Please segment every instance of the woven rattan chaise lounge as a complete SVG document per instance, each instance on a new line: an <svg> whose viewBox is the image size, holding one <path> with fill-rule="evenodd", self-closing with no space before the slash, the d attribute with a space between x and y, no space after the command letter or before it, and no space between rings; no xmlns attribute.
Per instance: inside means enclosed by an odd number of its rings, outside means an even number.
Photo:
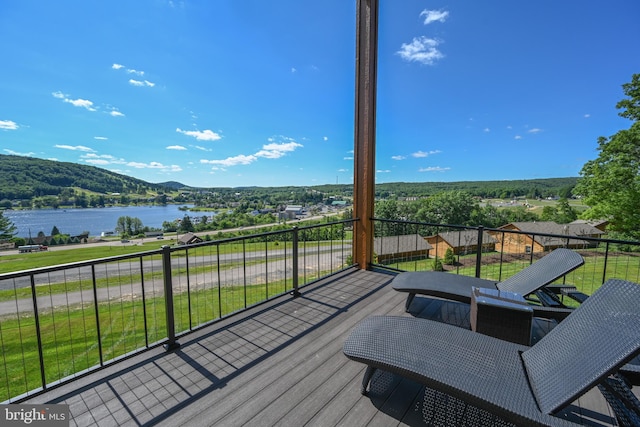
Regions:
<svg viewBox="0 0 640 427"><path fill-rule="evenodd" d="M607 377L640 352L640 285L615 279L608 281L563 321L534 346L529 347L501 340L447 324L413 317L375 316L365 319L358 324L344 343L343 352L348 358L368 365L362 384L362 392L366 395L374 370L380 369L412 380L497 416L516 425L566 425L570 423L557 413L598 384L607 384Z"/></svg>
<svg viewBox="0 0 640 427"><path fill-rule="evenodd" d="M563 248L558 248L504 281L500 282L443 272L428 271L418 272L404 272L397 275L392 282L392 288L399 291L408 293L405 307L407 312L416 294L452 300L470 304L472 288L486 288L515 293L527 297L584 264L584 260L580 254L571 250Z"/></svg>

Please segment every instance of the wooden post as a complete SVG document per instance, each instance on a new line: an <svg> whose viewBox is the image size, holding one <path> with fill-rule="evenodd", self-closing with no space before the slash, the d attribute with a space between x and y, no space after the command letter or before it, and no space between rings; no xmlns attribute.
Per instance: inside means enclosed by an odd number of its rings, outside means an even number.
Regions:
<svg viewBox="0 0 640 427"><path fill-rule="evenodd" d="M354 261L362 269L367 269L371 265L373 253L373 221L375 194L375 152L376 110L377 56L378 12L378 0L357 0L356 46L356 66L354 160L354 218L360 219L354 223L354 242L353 251Z"/></svg>

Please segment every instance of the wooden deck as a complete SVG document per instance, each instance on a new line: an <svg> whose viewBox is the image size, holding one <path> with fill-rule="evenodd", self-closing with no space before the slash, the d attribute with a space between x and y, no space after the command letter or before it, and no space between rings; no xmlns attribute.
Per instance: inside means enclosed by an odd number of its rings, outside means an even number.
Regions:
<svg viewBox="0 0 640 427"><path fill-rule="evenodd" d="M364 365L348 360L342 353L342 342L357 322L372 314L416 315L468 324L468 308L461 304L415 297L412 313L404 313L405 295L392 290L389 284L394 275L382 272L350 270L304 288L300 298L284 297L181 337L179 350L169 353L158 347L31 398L28 403L67 403L70 408L72 426L146 425L171 426L395 426L430 426L429 415L423 404L425 389L418 384L384 373L374 376L370 396L362 396L359 391ZM597 390L593 390L569 408L574 416L580 415L585 425L615 425L606 404Z"/></svg>

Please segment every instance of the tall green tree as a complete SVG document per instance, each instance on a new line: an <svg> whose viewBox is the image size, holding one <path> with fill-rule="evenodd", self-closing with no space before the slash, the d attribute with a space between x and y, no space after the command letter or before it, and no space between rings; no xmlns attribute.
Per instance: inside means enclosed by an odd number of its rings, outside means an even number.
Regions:
<svg viewBox="0 0 640 427"><path fill-rule="evenodd" d="M9 218L5 218L1 210L0 212L0 241L10 240L16 234L17 228Z"/></svg>
<svg viewBox="0 0 640 427"><path fill-rule="evenodd" d="M473 211L478 208L478 204L470 193L462 191L452 191L439 193L428 198L419 201L417 206L418 208L413 219L423 222L429 222L439 224L447 224L466 225L470 222Z"/></svg>
<svg viewBox="0 0 640 427"><path fill-rule="evenodd" d="M134 236L139 234L143 232L144 228L142 222L139 218L135 217L126 216L122 216L118 218L117 223L115 229L117 233L124 237L127 236Z"/></svg>
<svg viewBox="0 0 640 427"><path fill-rule="evenodd" d="M184 217L181 222L179 228L181 232L191 232L195 231L195 228L189 216L184 216Z"/></svg>
<svg viewBox="0 0 640 427"><path fill-rule="evenodd" d="M582 177L575 189L575 193L583 196L585 203L590 208L583 213L582 217L586 219L608 219L611 229L635 240L640 240L640 230L638 226L640 220L640 74L634 74L631 82L622 86L626 98L617 103L616 108L620 109L619 115L634 121L629 129L621 130L609 138L601 137L597 140L599 154L596 159L588 161L583 167L580 173Z"/></svg>

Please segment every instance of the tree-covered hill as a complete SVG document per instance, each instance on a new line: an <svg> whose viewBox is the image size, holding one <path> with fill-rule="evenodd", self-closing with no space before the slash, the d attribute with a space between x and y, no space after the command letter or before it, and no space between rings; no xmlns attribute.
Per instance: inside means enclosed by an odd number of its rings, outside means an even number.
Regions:
<svg viewBox="0 0 640 427"><path fill-rule="evenodd" d="M77 188L88 191L106 194L110 193L137 194L143 194L148 191L157 191L165 188L160 184L151 184L142 180L108 171L97 167L72 163L47 160L28 157L9 155L0 155L0 199L27 199L51 195L55 196L61 194L65 188Z"/></svg>
<svg viewBox="0 0 640 427"><path fill-rule="evenodd" d="M216 193L223 199L245 200L249 198L267 202L271 200L278 203L295 201L300 203L315 202L317 198L332 197L351 197L353 193L353 186L348 184L301 187L292 186L278 187L193 188L174 181L154 184L145 181L92 166L11 155L0 155L0 200L31 199L46 196L59 196L70 188L103 194L118 193L123 194L174 193L180 190L191 190L197 198L203 197L201 193ZM492 198L528 197L532 198L554 196L569 197L579 178L552 178L548 179L489 181L443 182L409 182L381 183L376 185L376 197L381 198L425 197L448 191L465 191L477 197Z"/></svg>

